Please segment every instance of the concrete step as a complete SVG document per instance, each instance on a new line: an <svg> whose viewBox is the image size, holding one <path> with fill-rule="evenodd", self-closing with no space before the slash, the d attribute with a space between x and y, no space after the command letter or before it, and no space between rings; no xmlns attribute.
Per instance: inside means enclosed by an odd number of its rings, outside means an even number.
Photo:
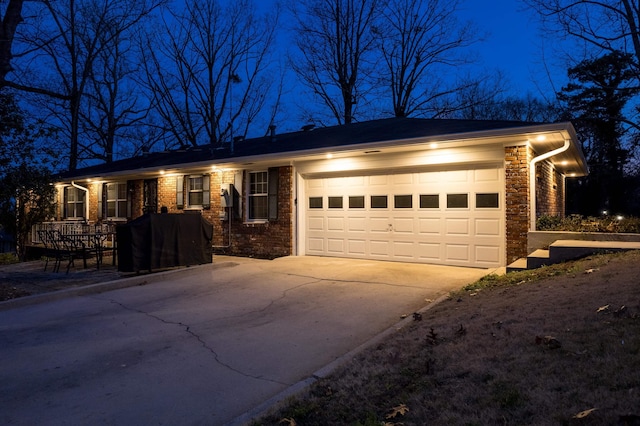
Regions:
<svg viewBox="0 0 640 426"><path fill-rule="evenodd" d="M527 259L525 258L520 258L515 261L506 267L506 273L522 271L527 269Z"/></svg>
<svg viewBox="0 0 640 426"><path fill-rule="evenodd" d="M640 242L616 241L597 241L575 240L558 240L551 244L549 249L551 263L557 263L569 260L576 259L593 254L630 250L640 250Z"/></svg>
<svg viewBox="0 0 640 426"><path fill-rule="evenodd" d="M542 266L549 265L553 263L550 257L550 251L548 250L538 249L532 253L527 256L527 269L534 269L538 268Z"/></svg>
<svg viewBox="0 0 640 426"><path fill-rule="evenodd" d="M568 240L557 240L550 245L548 250L539 249L528 255L526 259L522 258L515 261L507 267L507 272L511 272L529 269L535 269L544 266L563 262L569 260L573 260L593 254L629 250L640 250L640 242L620 241Z"/></svg>

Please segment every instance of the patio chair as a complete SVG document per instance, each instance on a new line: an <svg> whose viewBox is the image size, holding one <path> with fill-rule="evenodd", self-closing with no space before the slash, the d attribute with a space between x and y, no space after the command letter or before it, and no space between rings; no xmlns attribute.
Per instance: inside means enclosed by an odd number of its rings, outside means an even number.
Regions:
<svg viewBox="0 0 640 426"><path fill-rule="evenodd" d="M53 244L49 231L45 230L38 230L37 232L38 236L44 247L44 251L43 255L45 258L45 262L44 271L46 272L48 265L49 260L57 258L57 253L56 249Z"/></svg>

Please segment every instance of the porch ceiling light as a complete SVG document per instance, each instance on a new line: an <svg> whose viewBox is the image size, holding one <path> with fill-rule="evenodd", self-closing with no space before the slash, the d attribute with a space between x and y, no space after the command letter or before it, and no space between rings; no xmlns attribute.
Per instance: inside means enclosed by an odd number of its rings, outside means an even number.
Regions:
<svg viewBox="0 0 640 426"><path fill-rule="evenodd" d="M433 142L429 144L430 148L434 149L438 148L438 144L435 142Z"/></svg>
<svg viewBox="0 0 640 426"><path fill-rule="evenodd" d="M545 141L546 139L546 135L541 134L537 136L536 137L536 141L541 142Z"/></svg>
<svg viewBox="0 0 640 426"><path fill-rule="evenodd" d="M331 159L333 158L333 154L329 153L327 153L326 156L327 159Z"/></svg>

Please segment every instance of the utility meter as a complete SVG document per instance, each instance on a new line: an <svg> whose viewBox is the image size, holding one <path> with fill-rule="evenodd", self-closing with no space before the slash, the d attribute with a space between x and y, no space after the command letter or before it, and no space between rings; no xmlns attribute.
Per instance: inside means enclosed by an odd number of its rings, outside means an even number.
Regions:
<svg viewBox="0 0 640 426"><path fill-rule="evenodd" d="M229 183L223 183L220 187L221 207L225 208L229 207L233 207L233 184Z"/></svg>

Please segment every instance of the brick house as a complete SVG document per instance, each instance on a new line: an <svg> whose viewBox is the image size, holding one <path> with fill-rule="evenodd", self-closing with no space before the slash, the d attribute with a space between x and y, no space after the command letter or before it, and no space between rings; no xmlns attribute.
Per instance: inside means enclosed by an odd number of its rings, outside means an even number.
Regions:
<svg viewBox="0 0 640 426"><path fill-rule="evenodd" d="M273 127L266 137L234 141L219 148L204 146L169 152L156 152L61 174L57 185L59 200L57 221L124 222L165 208L168 212L199 213L214 225L214 250L219 253L270 258L289 255L333 256L479 267L501 267L526 254L527 232L535 227L535 219L543 214L564 215L565 179L587 174L587 166L571 123L537 124L520 122L394 118L316 129L306 126L302 131L278 134Z"/></svg>

